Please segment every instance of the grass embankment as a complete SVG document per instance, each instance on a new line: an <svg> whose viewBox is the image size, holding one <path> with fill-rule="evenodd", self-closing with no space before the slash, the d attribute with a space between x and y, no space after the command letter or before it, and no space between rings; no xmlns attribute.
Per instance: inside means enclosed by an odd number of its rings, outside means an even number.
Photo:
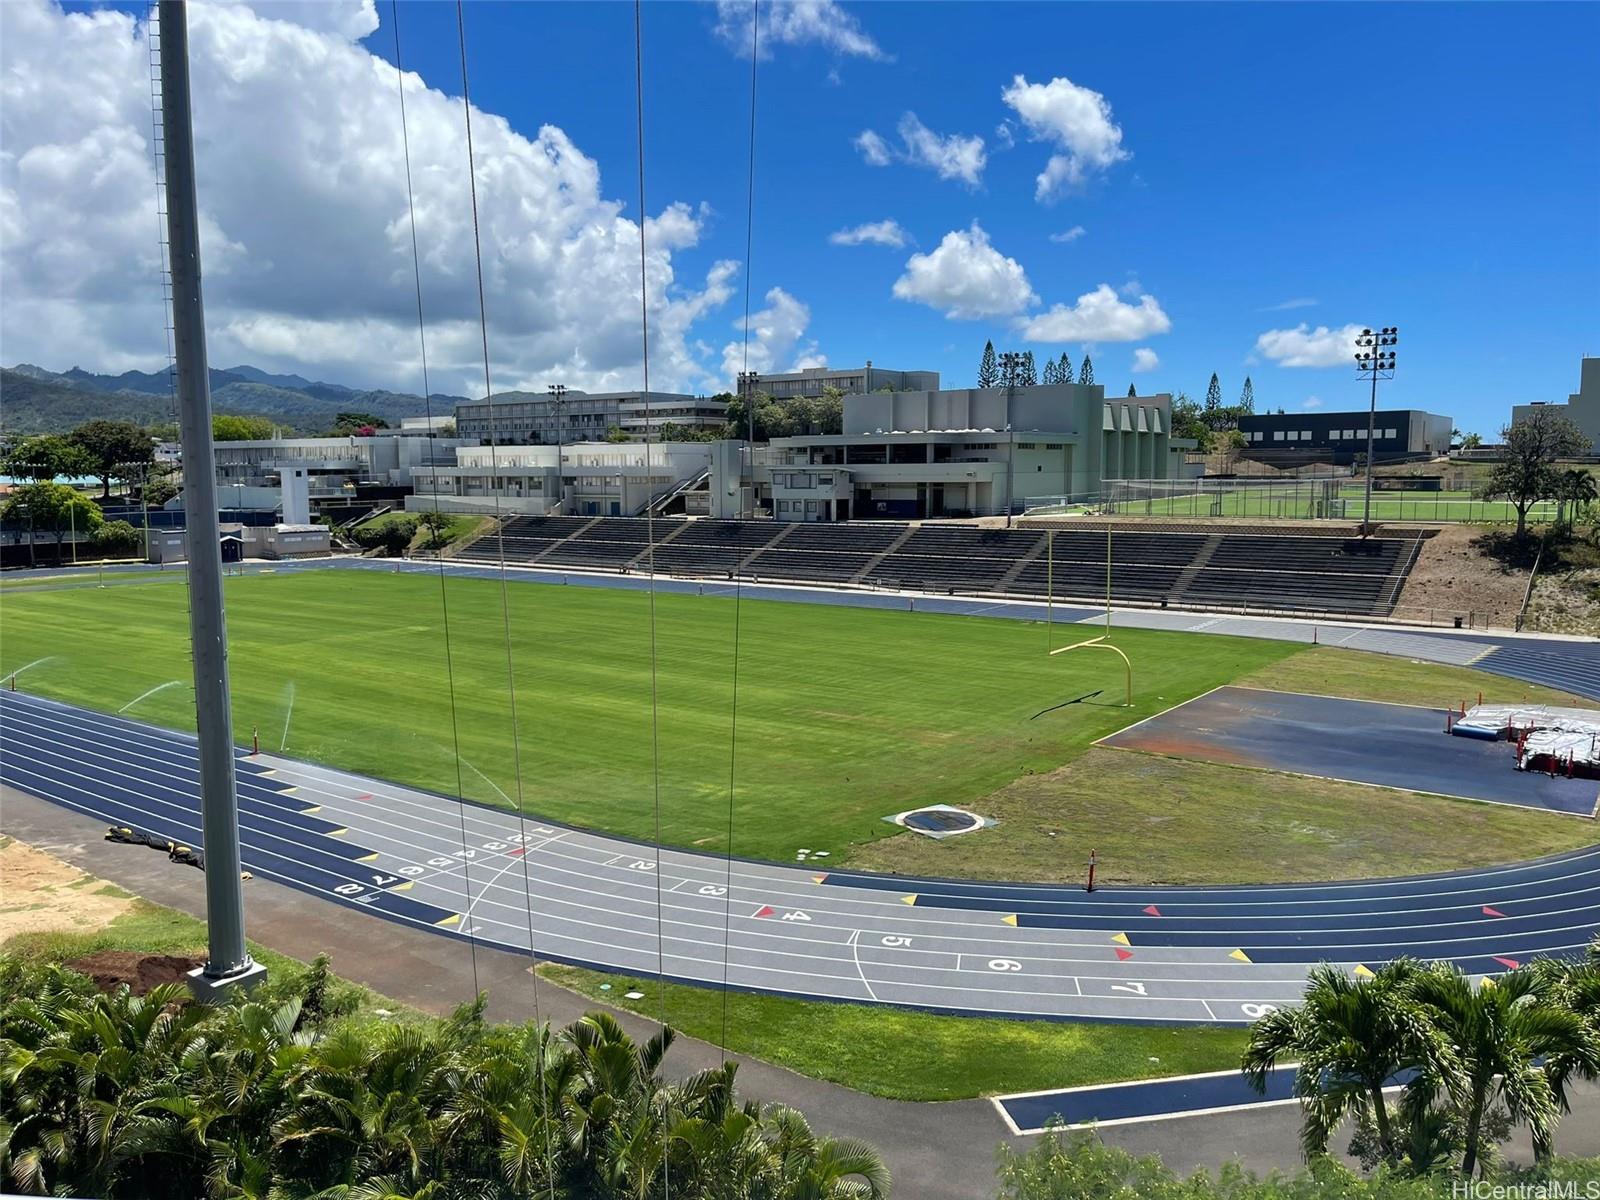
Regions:
<svg viewBox="0 0 1600 1200"><path fill-rule="evenodd" d="M740 615L734 852L792 861L797 848L829 849L834 865L980 877L1077 879L1089 847L1100 850L1108 882L1296 880L1458 868L1585 845L1591 827L1563 818L1245 770L1089 749L1096 739L1226 682L1418 703L1477 698L1567 700L1554 692L1473 671L1324 647L1155 631L1119 630L1114 637L1135 662L1135 707L1119 707L1121 663L1087 654L1046 658L1039 624L745 600ZM242 742L259 726L266 747L317 761L450 793L457 787L437 577L328 571L227 579L236 728ZM522 583L508 588L524 804L531 813L653 840L650 600L643 593ZM161 683L189 676L182 589L130 587L7 596L3 671L46 658L22 675L22 687L78 704L115 710ZM669 843L721 849L727 825L734 602L722 598L658 595L655 639L662 836ZM445 584L466 794L499 805L515 794L500 587L494 581L449 578ZM984 834L937 843L895 830L883 816L936 801L974 806L1002 823ZM193 718L183 687L146 697L128 715L184 729Z"/></svg>
<svg viewBox="0 0 1600 1200"><path fill-rule="evenodd" d="M726 1032L728 1050L869 1093L902 1100L945 1100L1233 1068L1237 1067L1249 1033L1244 1027L1172 1027L970 1018L861 1005L728 992ZM663 992L654 977L612 975L556 964L541 966L541 975L591 998L658 1020ZM719 1045L723 1037L723 992L719 989L666 984L665 1011L669 1024L687 1034ZM628 992L642 993L641 1000L625 999Z"/></svg>

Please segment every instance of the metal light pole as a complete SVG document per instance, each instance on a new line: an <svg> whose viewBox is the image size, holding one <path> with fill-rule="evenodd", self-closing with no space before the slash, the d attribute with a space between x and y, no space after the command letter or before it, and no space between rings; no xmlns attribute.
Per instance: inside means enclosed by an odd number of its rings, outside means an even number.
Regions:
<svg viewBox="0 0 1600 1200"><path fill-rule="evenodd" d="M1012 417L1012 404L1017 377L1022 367L1024 357L1021 353L1005 352L999 356L1006 388L1006 419L1005 428L1008 435L1008 451L1006 463L1006 496L1005 519L1006 527L1010 528L1012 524L1014 440Z"/></svg>
<svg viewBox="0 0 1600 1200"><path fill-rule="evenodd" d="M1377 381L1393 379L1396 355L1391 347L1398 343L1398 327L1385 327L1376 333L1365 327L1357 338L1355 358L1358 366L1358 378L1372 381L1367 438L1365 495L1362 537L1368 537L1372 532L1371 509L1373 482L1376 402Z"/></svg>
<svg viewBox="0 0 1600 1200"><path fill-rule="evenodd" d="M759 380L759 373L754 371L739 372L738 380L741 395L744 399L747 412L747 420L749 447L748 451L750 474L750 504L749 515L754 518L756 506L756 484L754 464L755 442L754 400L756 384ZM743 472L741 468L741 489L743 485Z"/></svg>
<svg viewBox="0 0 1600 1200"><path fill-rule="evenodd" d="M191 638L195 693L209 957L203 967L190 974L191 987L201 999L221 999L232 983L252 984L266 973L248 954L244 936L238 809L232 729L210 397L202 293L187 45L186 11L183 0L159 0L161 106L169 246L188 549Z"/></svg>
<svg viewBox="0 0 1600 1200"><path fill-rule="evenodd" d="M565 395L568 389L562 384L549 384L547 390L551 398L556 420L557 442L557 493L560 505L564 508L564 469L563 464Z"/></svg>

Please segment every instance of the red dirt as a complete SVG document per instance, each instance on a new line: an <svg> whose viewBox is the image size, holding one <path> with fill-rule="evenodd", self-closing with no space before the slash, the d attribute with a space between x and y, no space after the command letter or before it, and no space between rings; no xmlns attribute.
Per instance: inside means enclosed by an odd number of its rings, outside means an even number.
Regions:
<svg viewBox="0 0 1600 1200"><path fill-rule="evenodd" d="M174 955L144 954L130 951L105 950L96 952L63 964L69 968L89 976L102 992L111 992L126 984L135 995L144 995L155 986L166 983L184 983L188 972L203 964L203 958Z"/></svg>
<svg viewBox="0 0 1600 1200"><path fill-rule="evenodd" d="M1158 755L1239 766L1259 767L1264 765L1247 754L1204 739L1187 737L1176 731L1168 733L1144 729L1137 729L1130 732L1118 734L1106 741L1107 745Z"/></svg>

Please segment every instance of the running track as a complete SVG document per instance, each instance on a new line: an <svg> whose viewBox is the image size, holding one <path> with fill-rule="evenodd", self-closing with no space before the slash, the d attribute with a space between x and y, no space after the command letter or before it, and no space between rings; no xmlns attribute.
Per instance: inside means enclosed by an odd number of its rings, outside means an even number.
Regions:
<svg viewBox="0 0 1600 1200"><path fill-rule="evenodd" d="M1173 1022L1246 1022L1300 995L1308 967L1325 960L1355 971L1403 954L1453 960L1475 975L1501 971L1536 954L1575 954L1600 930L1600 846L1538 861L1458 874L1315 885L1080 889L815 871L655 848L270 755L239 759L243 862L252 873L442 935L477 939L553 959L717 985L803 996L1010 1016ZM198 845L197 775L193 738L23 694L0 691L0 782L102 820Z"/></svg>

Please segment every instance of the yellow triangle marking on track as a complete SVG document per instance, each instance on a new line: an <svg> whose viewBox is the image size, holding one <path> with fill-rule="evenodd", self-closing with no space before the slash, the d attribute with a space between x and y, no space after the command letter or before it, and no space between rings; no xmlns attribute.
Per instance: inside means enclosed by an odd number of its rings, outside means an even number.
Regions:
<svg viewBox="0 0 1600 1200"><path fill-rule="evenodd" d="M452 926L459 923L461 919L460 914L452 914L449 916L434 923L437 926Z"/></svg>
<svg viewBox="0 0 1600 1200"><path fill-rule="evenodd" d="M1246 953L1241 949L1236 949L1230 952L1229 957L1243 963L1251 963L1252 961Z"/></svg>
<svg viewBox="0 0 1600 1200"><path fill-rule="evenodd" d="M301 810L302 815L309 815L317 813L322 810L322 806L319 805L315 805Z"/></svg>
<svg viewBox="0 0 1600 1200"><path fill-rule="evenodd" d="M1111 941L1127 946L1131 944L1126 934L1119 932L1111 937Z"/></svg>
<svg viewBox="0 0 1600 1200"><path fill-rule="evenodd" d="M915 905L918 898L918 894L912 894L901 897L901 902L908 905Z"/></svg>
<svg viewBox="0 0 1600 1200"><path fill-rule="evenodd" d="M824 874L813 875L812 880L814 884L822 884L828 876L825 872Z"/></svg>
<svg viewBox="0 0 1600 1200"><path fill-rule="evenodd" d="M1354 967L1353 973L1356 978L1366 979L1375 978L1375 973L1363 964L1359 964Z"/></svg>
<svg viewBox="0 0 1600 1200"><path fill-rule="evenodd" d="M281 789L275 794L280 795L291 795L298 791L298 784Z"/></svg>
<svg viewBox="0 0 1600 1200"><path fill-rule="evenodd" d="M329 831L328 836L335 837L346 835L349 831L347 827L342 827Z"/></svg>
<svg viewBox="0 0 1600 1200"><path fill-rule="evenodd" d="M1011 926L1016 927L1018 924L1018 919L1017 915L1013 914L1002 917L1002 922Z"/></svg>
<svg viewBox="0 0 1600 1200"><path fill-rule="evenodd" d="M258 777L272 777L277 773L275 768L263 769L258 773Z"/></svg>
<svg viewBox="0 0 1600 1200"><path fill-rule="evenodd" d="M411 889L415 882L411 880L406 881L390 890L397 891L405 891Z"/></svg>
<svg viewBox="0 0 1600 1200"><path fill-rule="evenodd" d="M1495 987L1496 985L1494 978L1485 975L1480 982L1480 987L1486 989Z"/></svg>
<svg viewBox="0 0 1600 1200"><path fill-rule="evenodd" d="M374 861L378 859L380 855L376 852L359 857L356 861L365 863Z"/></svg>

